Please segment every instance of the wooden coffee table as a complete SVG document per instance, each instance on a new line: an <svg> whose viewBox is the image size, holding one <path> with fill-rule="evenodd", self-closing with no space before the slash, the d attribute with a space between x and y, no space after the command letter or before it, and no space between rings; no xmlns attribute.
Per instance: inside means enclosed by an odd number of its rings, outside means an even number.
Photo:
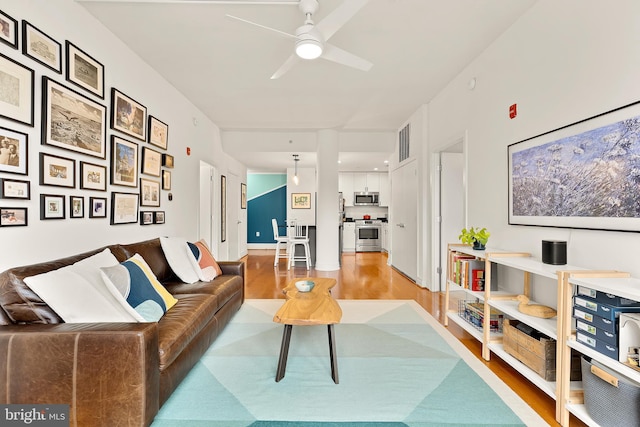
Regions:
<svg viewBox="0 0 640 427"><path fill-rule="evenodd" d="M273 318L274 322L285 324L275 382L279 382L284 377L285 373L292 327L294 325L298 326L313 325L328 325L329 348L332 378L337 385L339 382L338 378L337 359L335 345L335 337L333 325L340 322L342 315L342 311L336 300L330 295L330 290L336 283L336 279L326 278L295 278L289 282L283 291L286 296L286 301ZM310 280L316 284L310 292L299 292L294 283L301 280Z"/></svg>

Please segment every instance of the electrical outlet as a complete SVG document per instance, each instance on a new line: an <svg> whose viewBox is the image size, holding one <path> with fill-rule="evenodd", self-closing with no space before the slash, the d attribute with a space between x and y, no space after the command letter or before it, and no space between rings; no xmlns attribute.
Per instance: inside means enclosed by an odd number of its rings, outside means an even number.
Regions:
<svg viewBox="0 0 640 427"><path fill-rule="evenodd" d="M256 237L260 237L260 233L258 230L256 233Z"/></svg>

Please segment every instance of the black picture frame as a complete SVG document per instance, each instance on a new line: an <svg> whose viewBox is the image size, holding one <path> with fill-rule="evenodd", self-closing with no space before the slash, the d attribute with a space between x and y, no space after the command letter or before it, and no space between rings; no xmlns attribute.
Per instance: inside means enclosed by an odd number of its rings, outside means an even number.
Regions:
<svg viewBox="0 0 640 427"><path fill-rule="evenodd" d="M164 153L166 154L162 154L162 166L166 167L171 169L174 168L174 157L171 155Z"/></svg>
<svg viewBox="0 0 640 427"><path fill-rule="evenodd" d="M140 206L151 207L160 207L160 182L152 180L145 178L140 178Z"/></svg>
<svg viewBox="0 0 640 427"><path fill-rule="evenodd" d="M84 154L102 159L106 159L106 107L82 94L43 75L42 82L43 98L42 121L42 144L53 146L67 150Z"/></svg>
<svg viewBox="0 0 640 427"><path fill-rule="evenodd" d="M172 175L170 171L164 170L162 172L162 190L171 190L171 185Z"/></svg>
<svg viewBox="0 0 640 427"><path fill-rule="evenodd" d="M247 207L247 187L245 183L241 183L241 198L240 196L241 204L241 209L246 209Z"/></svg>
<svg viewBox="0 0 640 427"><path fill-rule="evenodd" d="M22 53L26 56L54 71L59 74L62 74L62 45L57 41L27 21L22 19Z"/></svg>
<svg viewBox="0 0 640 427"><path fill-rule="evenodd" d="M112 198L111 203L111 217L110 224L114 225L134 223L138 223L138 217L139 195L135 193L128 193L112 192L111 195Z"/></svg>
<svg viewBox="0 0 640 427"><path fill-rule="evenodd" d="M107 218L107 197L89 197L89 218Z"/></svg>
<svg viewBox="0 0 640 427"><path fill-rule="evenodd" d="M42 152L40 154L40 185L54 186L58 187L75 188L75 169L76 165L75 160Z"/></svg>
<svg viewBox="0 0 640 427"><path fill-rule="evenodd" d="M5 199L13 199L30 200L30 181L17 180L4 178L0 179L1 183L0 192L0 198Z"/></svg>
<svg viewBox="0 0 640 427"><path fill-rule="evenodd" d="M65 50L66 66L65 73L66 80L98 97L104 100L104 65L72 43L69 40L65 40Z"/></svg>
<svg viewBox="0 0 640 427"><path fill-rule="evenodd" d="M40 194L40 220L51 220L64 219L66 218L65 211L65 195L44 194Z"/></svg>
<svg viewBox="0 0 640 427"><path fill-rule="evenodd" d="M0 11L0 41L13 48L14 49L18 49L18 21L2 11Z"/></svg>
<svg viewBox="0 0 640 427"><path fill-rule="evenodd" d="M28 226L28 207L0 207L0 227Z"/></svg>
<svg viewBox="0 0 640 427"><path fill-rule="evenodd" d="M168 132L169 128L167 124L161 121L155 117L149 114L148 127L148 141L150 144L160 148L166 150L168 146Z"/></svg>
<svg viewBox="0 0 640 427"><path fill-rule="evenodd" d="M142 166L141 173L157 177L161 177L162 153L147 147L142 147Z"/></svg>
<svg viewBox="0 0 640 427"><path fill-rule="evenodd" d="M19 123L34 127L34 102L35 80L35 74L34 70L21 64L14 60L0 53L0 71L18 82L17 86L11 88L5 87L5 95L2 97L10 101L0 100L0 117Z"/></svg>
<svg viewBox="0 0 640 427"><path fill-rule="evenodd" d="M103 191L107 191L107 167L105 166L82 161L80 161L80 174L79 185L80 189Z"/></svg>
<svg viewBox="0 0 640 427"><path fill-rule="evenodd" d="M637 213L637 207L640 203L640 192L631 189L636 189L640 164L640 100L632 103L512 144L507 147L508 163L508 224L513 225L524 225L581 229L607 230L640 232L640 217Z"/></svg>
<svg viewBox="0 0 640 427"><path fill-rule="evenodd" d="M69 218L84 218L84 196L77 196L69 195Z"/></svg>
<svg viewBox="0 0 640 427"><path fill-rule="evenodd" d="M149 225L154 224L154 212L152 211L140 211L140 225Z"/></svg>
<svg viewBox="0 0 640 427"><path fill-rule="evenodd" d="M110 181L112 185L116 185L130 187L137 187L138 183L138 144L134 142L112 135L111 138L111 174Z"/></svg>
<svg viewBox="0 0 640 427"><path fill-rule="evenodd" d="M24 175L28 175L28 150L29 146L27 134L10 129L0 127L0 172Z"/></svg>
<svg viewBox="0 0 640 427"><path fill-rule="evenodd" d="M164 224L165 222L165 211L155 211L154 214L154 224Z"/></svg>
<svg viewBox="0 0 640 427"><path fill-rule="evenodd" d="M135 138L146 141L147 120L147 108L114 87L111 90L111 129L117 130Z"/></svg>

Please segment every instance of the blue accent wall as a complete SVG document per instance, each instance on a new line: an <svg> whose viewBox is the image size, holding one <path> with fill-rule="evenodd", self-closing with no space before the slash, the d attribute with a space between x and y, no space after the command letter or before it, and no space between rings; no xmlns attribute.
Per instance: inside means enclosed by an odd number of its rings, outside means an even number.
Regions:
<svg viewBox="0 0 640 427"><path fill-rule="evenodd" d="M247 208L247 243L275 243L273 236L273 231L271 222L272 218L276 218L278 224L282 226L279 233L285 233L284 227L286 218L286 198L287 194L286 181L286 175L264 174L247 174L247 191L248 195ZM261 236L255 236L258 231Z"/></svg>

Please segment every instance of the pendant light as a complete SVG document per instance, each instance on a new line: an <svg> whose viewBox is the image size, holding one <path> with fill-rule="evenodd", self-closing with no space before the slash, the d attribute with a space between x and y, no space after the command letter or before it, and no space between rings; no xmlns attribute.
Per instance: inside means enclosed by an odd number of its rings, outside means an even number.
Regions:
<svg viewBox="0 0 640 427"><path fill-rule="evenodd" d="M297 185L299 184L299 179L297 173L297 163L299 160L299 155L295 154L293 155L294 159L294 175L293 180L296 186Z"/></svg>

